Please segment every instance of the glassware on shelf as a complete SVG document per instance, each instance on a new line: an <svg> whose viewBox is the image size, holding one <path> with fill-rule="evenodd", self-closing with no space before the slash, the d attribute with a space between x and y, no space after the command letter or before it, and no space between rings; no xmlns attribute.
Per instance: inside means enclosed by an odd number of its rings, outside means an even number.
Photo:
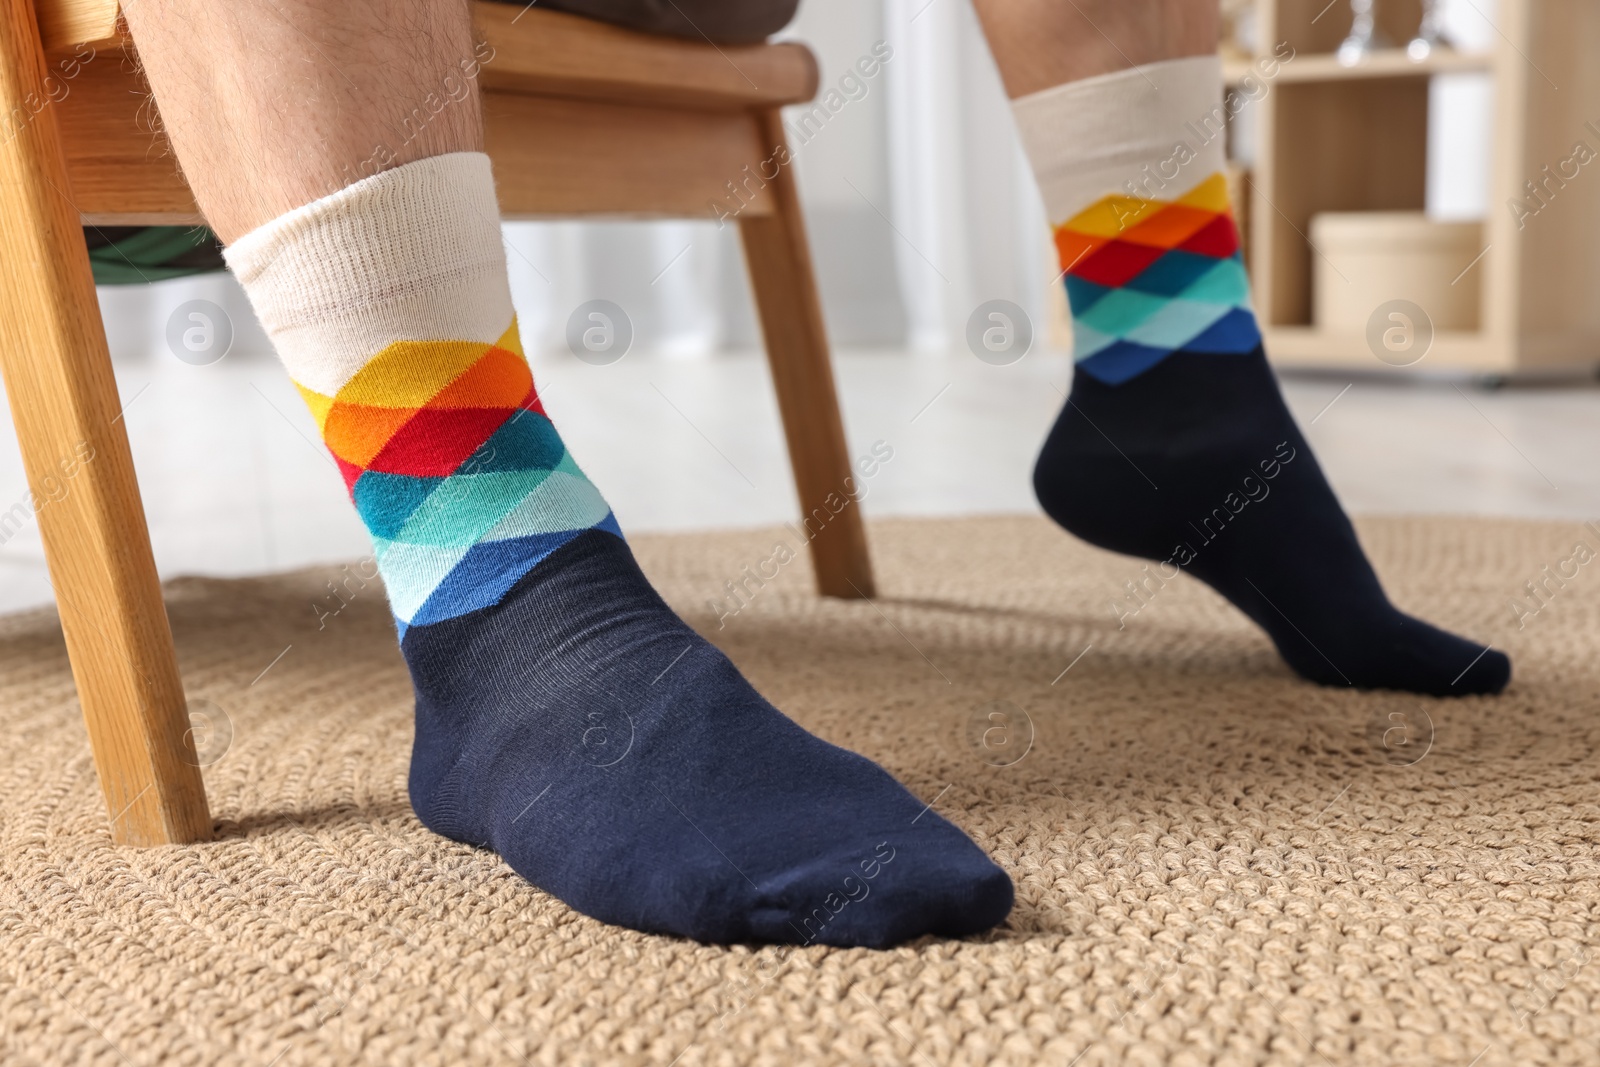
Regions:
<svg viewBox="0 0 1600 1067"><path fill-rule="evenodd" d="M1340 44L1336 54L1338 62L1344 66L1354 66L1364 61L1381 42L1374 16L1375 0L1350 0L1353 17L1350 33Z"/></svg>
<svg viewBox="0 0 1600 1067"><path fill-rule="evenodd" d="M1443 30L1443 5L1441 0L1423 0L1423 14L1416 36L1409 42L1406 49L1408 57L1413 61L1421 63L1440 49L1450 47L1450 43Z"/></svg>
<svg viewBox="0 0 1600 1067"><path fill-rule="evenodd" d="M1220 49L1226 59L1234 61L1248 61L1253 58L1256 51L1256 0L1221 0L1221 24Z"/></svg>

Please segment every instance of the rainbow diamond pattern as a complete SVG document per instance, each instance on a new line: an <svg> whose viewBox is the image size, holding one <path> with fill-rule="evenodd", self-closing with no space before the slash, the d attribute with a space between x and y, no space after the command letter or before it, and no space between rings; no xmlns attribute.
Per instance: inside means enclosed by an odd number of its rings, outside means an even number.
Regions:
<svg viewBox="0 0 1600 1067"><path fill-rule="evenodd" d="M299 387L345 479L353 501L375 544L375 554L402 637L406 628L458 616L496 603L537 563L585 530L597 528L622 536L608 505L574 462L541 406L514 322L494 344L446 341L396 341L379 352L331 397Z"/></svg>
<svg viewBox="0 0 1600 1067"><path fill-rule="evenodd" d="M1249 288L1223 174L1217 172L1176 200L1166 201L1118 195L1104 197L1054 230L1074 322L1075 361L1081 370L1106 383L1119 384L1141 374L1177 350L1207 353L1250 353L1261 341L1249 300Z"/></svg>

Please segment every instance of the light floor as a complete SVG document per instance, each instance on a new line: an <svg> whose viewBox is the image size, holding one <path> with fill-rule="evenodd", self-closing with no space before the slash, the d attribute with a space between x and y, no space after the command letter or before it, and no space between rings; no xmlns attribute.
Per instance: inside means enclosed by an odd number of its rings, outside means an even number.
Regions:
<svg viewBox="0 0 1600 1067"><path fill-rule="evenodd" d="M367 554L369 544L299 397L270 356L231 355L213 366L193 367L164 354L119 359L118 377L158 562L164 576L191 573L230 575L267 572ZM1347 506L1355 513L1457 513L1585 520L1600 515L1600 387L1516 388L1493 392L1449 384L1416 385L1302 378L1286 382L1289 400ZM563 355L535 359L546 403L580 462L609 498L625 530L682 530L776 523L797 512L765 361L752 353L685 362L633 353L612 366L594 367ZM894 455L866 485L868 515L944 515L1035 510L1028 479L1033 455L1061 403L1071 370L1065 356L1035 352L1011 367L993 367L968 356L931 357L892 352L844 352L837 362L851 446L858 456L883 441ZM50 588L35 524L30 520L11 535L0 525L0 612L48 601ZM0 433L0 517L24 498L26 487L12 434Z"/></svg>

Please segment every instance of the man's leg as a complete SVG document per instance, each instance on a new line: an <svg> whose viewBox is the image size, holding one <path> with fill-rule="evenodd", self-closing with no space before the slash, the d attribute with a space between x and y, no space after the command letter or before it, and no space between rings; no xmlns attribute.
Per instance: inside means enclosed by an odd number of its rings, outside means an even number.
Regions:
<svg viewBox="0 0 1600 1067"><path fill-rule="evenodd" d="M1179 58L1216 54L1220 17L1217 0L973 0L1007 92L1012 100L1076 81Z"/></svg>
<svg viewBox="0 0 1600 1067"><path fill-rule="evenodd" d="M1062 526L1096 545L1158 561L1158 581L1186 571L1209 583L1266 630L1287 662L1304 677L1324 684L1393 688L1446 696L1499 692L1510 678L1508 658L1405 615L1391 606L1340 507L1283 401L1262 351L1224 179L1223 101L1214 0L975 0L1053 223L1074 321L1076 366L1071 396L1042 449L1033 480L1042 507Z"/></svg>
<svg viewBox="0 0 1600 1067"><path fill-rule="evenodd" d="M1012 904L1012 883L973 843L867 760L811 737L761 698L722 655L673 614L639 572L604 500L575 464L540 404L514 325L489 159L481 153L470 24L463 0L140 0L127 14L164 120L198 200L318 424L371 535L418 698L410 793L419 818L442 835L496 849L518 872L579 910L612 923L717 942L756 940L878 946L926 933L961 935L1000 923Z"/></svg>

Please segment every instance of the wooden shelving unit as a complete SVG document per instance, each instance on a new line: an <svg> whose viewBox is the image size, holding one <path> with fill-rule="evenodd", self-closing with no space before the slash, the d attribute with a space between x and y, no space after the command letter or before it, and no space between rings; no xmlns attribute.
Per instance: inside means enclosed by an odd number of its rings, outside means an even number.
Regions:
<svg viewBox="0 0 1600 1067"><path fill-rule="evenodd" d="M1360 336L1326 334L1312 326L1311 216L1322 211L1422 211L1425 199L1429 78L1434 74L1483 70L1492 78L1494 109L1484 256L1458 282L1480 287L1480 329L1438 334L1427 357L1408 372L1449 370L1496 375L1592 374L1600 364L1600 157L1579 169L1536 215L1520 225L1507 203L1527 196L1525 182L1539 181L1569 158L1580 141L1600 155L1600 4L1592 0L1499 0L1495 49L1483 54L1440 52L1419 64L1397 49L1378 52L1356 67L1341 67L1332 54L1349 31L1350 9L1342 1L1324 9L1324 0L1258 0L1259 39L1268 52L1284 41L1296 51L1256 103L1257 153L1251 178L1250 251L1256 305L1272 360L1281 365L1405 373L1377 359ZM1379 0L1379 21L1390 40L1403 43L1413 37L1421 16L1420 0ZM1242 79L1249 65L1228 63L1229 81Z"/></svg>

